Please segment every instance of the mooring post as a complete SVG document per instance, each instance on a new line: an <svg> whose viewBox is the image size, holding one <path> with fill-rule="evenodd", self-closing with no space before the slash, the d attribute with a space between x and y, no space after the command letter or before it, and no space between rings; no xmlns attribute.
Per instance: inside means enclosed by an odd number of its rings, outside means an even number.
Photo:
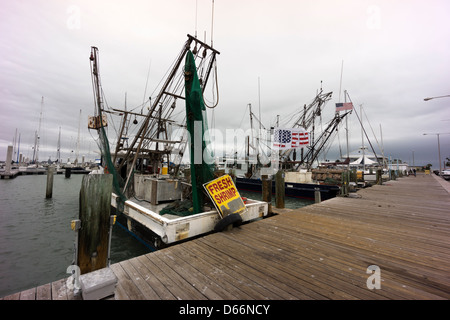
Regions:
<svg viewBox="0 0 450 320"><path fill-rule="evenodd" d="M53 185L54 175L54 169L52 165L49 165L47 169L47 177L46 194L46 198L52 198Z"/></svg>
<svg viewBox="0 0 450 320"><path fill-rule="evenodd" d="M71 176L71 169L70 167L66 167L65 170L65 178L70 178Z"/></svg>
<svg viewBox="0 0 450 320"><path fill-rule="evenodd" d="M356 168L352 168L351 171L350 178L351 182L353 182L357 183L357 173Z"/></svg>
<svg viewBox="0 0 450 320"><path fill-rule="evenodd" d="M320 188L317 187L313 189L316 191L314 191L315 197L315 203L320 203L321 201L321 197Z"/></svg>
<svg viewBox="0 0 450 320"><path fill-rule="evenodd" d="M344 170L341 175L341 186L342 184L341 191L341 195L343 196L347 196L349 192L349 176L350 174L348 170Z"/></svg>
<svg viewBox="0 0 450 320"><path fill-rule="evenodd" d="M377 169L376 174L376 184L378 185L382 185L382 171L381 169Z"/></svg>
<svg viewBox="0 0 450 320"><path fill-rule="evenodd" d="M271 215L272 213L272 179L267 175L263 175L261 176L262 182L262 201L263 201L268 203L268 215Z"/></svg>
<svg viewBox="0 0 450 320"><path fill-rule="evenodd" d="M7 156L5 166L5 171L8 175L11 171L11 166L13 151L13 147L12 145L7 147Z"/></svg>
<svg viewBox="0 0 450 320"><path fill-rule="evenodd" d="M276 173L275 177L275 181L276 201L276 208L285 208L285 188L284 177L284 173L281 169Z"/></svg>
<svg viewBox="0 0 450 320"><path fill-rule="evenodd" d="M78 238L78 264L82 275L107 266L108 254L108 247L110 228L110 211L113 176L110 174L90 174L83 177L79 201L79 219L81 222L81 227Z"/></svg>
<svg viewBox="0 0 450 320"><path fill-rule="evenodd" d="M396 175L394 170L390 170L391 181L392 180L396 180Z"/></svg>

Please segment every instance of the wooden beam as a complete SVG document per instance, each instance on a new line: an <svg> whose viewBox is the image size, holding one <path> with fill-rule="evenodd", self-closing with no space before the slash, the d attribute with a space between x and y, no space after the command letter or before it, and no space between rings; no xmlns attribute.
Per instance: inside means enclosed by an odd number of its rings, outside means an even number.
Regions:
<svg viewBox="0 0 450 320"><path fill-rule="evenodd" d="M113 176L110 174L99 175L84 175L80 192L79 205L79 219L81 222L81 229L79 230L78 245L78 263L81 274L88 273L107 266L108 248L108 243L110 227L110 211Z"/></svg>

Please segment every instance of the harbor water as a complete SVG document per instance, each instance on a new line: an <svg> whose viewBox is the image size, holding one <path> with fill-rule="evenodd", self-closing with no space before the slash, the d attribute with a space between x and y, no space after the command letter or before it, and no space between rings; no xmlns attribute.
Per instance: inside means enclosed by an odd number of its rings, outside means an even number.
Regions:
<svg viewBox="0 0 450 320"><path fill-rule="evenodd" d="M79 195L83 174L75 174L68 178L63 175L54 175L53 196L50 200L45 198L46 175L33 175L20 176L10 180L0 180L0 297L61 279L70 276L66 272L67 268L72 262L74 258L74 250L75 232L70 229L70 221L78 218L79 210ZM152 251L137 240L133 236L116 224L113 228L111 244L111 263L118 262Z"/></svg>
<svg viewBox="0 0 450 320"><path fill-rule="evenodd" d="M0 297L58 280L70 276L65 272L74 259L74 250L75 232L70 229L70 221L78 218L79 208L79 193L83 175L79 174L67 178L63 175L54 175L53 196L50 200L45 198L46 175L28 175L9 180L0 180ZM151 252L153 250L142 243L120 225L116 223L113 228L111 247L111 264ZM286 198L286 208L296 208L314 203L313 201L290 198ZM261 194L252 192L241 192L241 196L261 200Z"/></svg>

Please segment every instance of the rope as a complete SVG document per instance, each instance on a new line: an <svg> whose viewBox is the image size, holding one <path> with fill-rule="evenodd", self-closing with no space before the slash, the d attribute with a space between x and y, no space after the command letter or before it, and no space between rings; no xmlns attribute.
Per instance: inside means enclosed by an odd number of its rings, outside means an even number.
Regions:
<svg viewBox="0 0 450 320"><path fill-rule="evenodd" d="M209 106L206 102L203 95L203 98L205 106L211 109L213 109L218 106L219 100L219 93L218 84L217 69L217 65L215 60L214 62L214 75L216 86L217 99L215 104L213 106ZM214 97L214 86L213 88L213 99Z"/></svg>

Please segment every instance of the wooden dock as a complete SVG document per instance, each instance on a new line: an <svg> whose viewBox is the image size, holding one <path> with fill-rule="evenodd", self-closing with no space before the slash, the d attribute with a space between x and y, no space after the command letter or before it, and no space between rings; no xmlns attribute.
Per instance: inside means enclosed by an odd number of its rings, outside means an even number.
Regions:
<svg viewBox="0 0 450 320"><path fill-rule="evenodd" d="M3 170L5 171L0 171L0 179L12 179L16 177L20 174L19 170L8 170L10 171Z"/></svg>
<svg viewBox="0 0 450 320"><path fill-rule="evenodd" d="M283 210L283 213L224 232L212 234L161 250L111 265L112 270L118 278L114 299L121 300L163 299L212 300L228 299L255 300L341 299L345 300L404 299L450 299L450 194L449 183L433 175L422 175L418 174L361 190L351 197L339 197L295 210ZM65 279L9 296L3 299L72 299L74 295L66 288ZM377 279L368 266L375 266L379 271L379 289L373 287Z"/></svg>

